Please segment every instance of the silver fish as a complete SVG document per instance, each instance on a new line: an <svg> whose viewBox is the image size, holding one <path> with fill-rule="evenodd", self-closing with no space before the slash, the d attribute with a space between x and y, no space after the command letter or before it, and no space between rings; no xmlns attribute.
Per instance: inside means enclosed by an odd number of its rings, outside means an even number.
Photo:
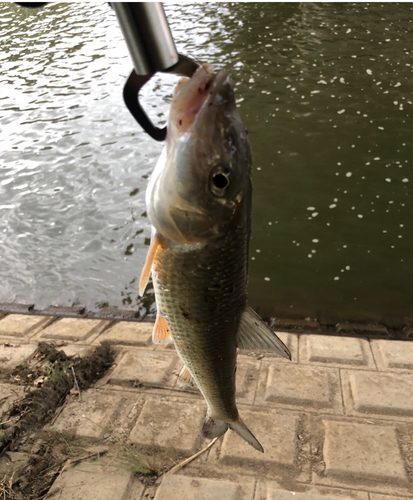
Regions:
<svg viewBox="0 0 413 500"><path fill-rule="evenodd" d="M180 376L180 383L192 381L200 390L209 408L202 432L208 438L220 436L230 428L236 432L257 450L264 451L261 445L240 418L235 401L235 383L237 348L256 350L272 350L284 357L291 359L289 350L275 334L247 304L248 254L251 220L251 156L245 128L236 107L232 80L226 72L215 73L209 64L199 69L191 79L184 79L177 86L169 115L167 142L149 183L146 197L148 217L153 227L152 241L140 281L140 293L143 294L151 272L154 285L157 308L157 316L152 339L157 343L172 339L184 366Z"/></svg>

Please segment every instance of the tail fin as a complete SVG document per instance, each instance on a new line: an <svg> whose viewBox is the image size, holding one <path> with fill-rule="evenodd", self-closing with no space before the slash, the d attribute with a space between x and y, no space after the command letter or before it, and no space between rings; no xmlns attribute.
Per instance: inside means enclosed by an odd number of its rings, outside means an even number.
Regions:
<svg viewBox="0 0 413 500"><path fill-rule="evenodd" d="M257 450L263 453L265 452L262 446L251 432L245 425L240 418L237 422L229 424L229 427L233 430L247 442Z"/></svg>
<svg viewBox="0 0 413 500"><path fill-rule="evenodd" d="M257 450L263 453L264 449L255 437L251 432L245 425L240 418L235 422L227 423L219 419L213 418L209 410L208 410L207 414L202 430L204 437L211 439L222 435L230 428L233 430L247 442Z"/></svg>

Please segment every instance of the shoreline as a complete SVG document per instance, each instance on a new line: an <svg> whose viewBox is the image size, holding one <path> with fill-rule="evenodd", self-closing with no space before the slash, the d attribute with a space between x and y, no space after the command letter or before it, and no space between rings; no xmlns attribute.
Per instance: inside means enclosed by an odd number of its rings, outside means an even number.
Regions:
<svg viewBox="0 0 413 500"><path fill-rule="evenodd" d="M408 341L413 340L413 326L406 325L400 328L391 328L383 324L373 322L351 321L341 321L334 324L329 324L306 318L284 318L274 317L264 318L272 329L276 331L298 333L311 332L311 334L353 337L360 337L372 339L404 340ZM91 310L82 305L64 306L50 306L43 309L36 309L35 304L0 303L0 319L9 314L19 314L41 316L52 316L58 318L96 319L105 320L135 322L148 322L153 323L156 315L150 314L143 314L138 310L124 309L108 306L98 310Z"/></svg>

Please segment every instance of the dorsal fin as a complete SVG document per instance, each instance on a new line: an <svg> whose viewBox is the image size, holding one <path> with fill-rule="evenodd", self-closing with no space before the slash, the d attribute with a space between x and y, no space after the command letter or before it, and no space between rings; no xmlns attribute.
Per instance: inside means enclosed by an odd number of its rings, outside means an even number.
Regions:
<svg viewBox="0 0 413 500"><path fill-rule="evenodd" d="M247 307L242 315L238 335L238 348L243 349L257 351L274 351L281 356L291 360L291 354L289 350L279 338L262 320L250 307Z"/></svg>
<svg viewBox="0 0 413 500"><path fill-rule="evenodd" d="M169 329L166 321L162 315L158 313L156 319L152 334L152 339L153 343L157 344L161 344L170 340L171 340L170 330Z"/></svg>
<svg viewBox="0 0 413 500"><path fill-rule="evenodd" d="M159 235L156 233L152 236L151 242L145 262L144 266L141 273L139 284L139 295L142 296L144 292L148 282L151 271L152 265L158 248L161 242Z"/></svg>

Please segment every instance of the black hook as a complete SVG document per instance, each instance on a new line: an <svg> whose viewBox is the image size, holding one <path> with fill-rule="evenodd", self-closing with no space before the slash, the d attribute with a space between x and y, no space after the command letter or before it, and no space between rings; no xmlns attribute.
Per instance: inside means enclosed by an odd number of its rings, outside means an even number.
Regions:
<svg viewBox="0 0 413 500"><path fill-rule="evenodd" d="M13 2L22 7L29 8L39 8L44 6L48 4L50 2Z"/></svg>
<svg viewBox="0 0 413 500"><path fill-rule="evenodd" d="M158 141L165 141L168 127L160 128L155 126L145 112L139 102L139 92L144 85L151 79L153 75L139 75L133 70L127 80L123 92L124 101L129 111L142 128L154 139ZM199 67L199 64L191 59L179 54L179 58L178 62L170 68L162 71L164 73L176 74L177 75L191 77Z"/></svg>

